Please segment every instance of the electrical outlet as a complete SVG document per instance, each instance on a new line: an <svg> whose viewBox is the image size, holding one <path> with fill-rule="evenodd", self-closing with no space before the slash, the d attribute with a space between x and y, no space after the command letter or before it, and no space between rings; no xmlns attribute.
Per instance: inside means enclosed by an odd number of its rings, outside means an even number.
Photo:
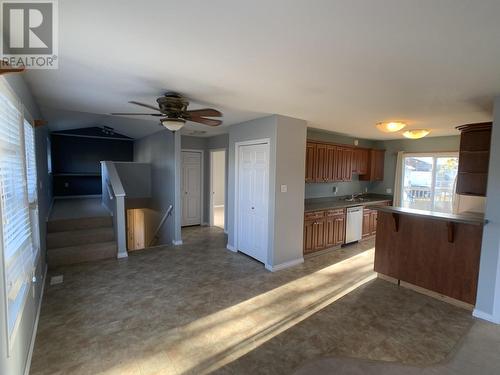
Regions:
<svg viewBox="0 0 500 375"><path fill-rule="evenodd" d="M283 193L287 193L287 185L281 185L281 192Z"/></svg>
<svg viewBox="0 0 500 375"><path fill-rule="evenodd" d="M332 190L334 194L337 194L338 192L338 187L337 186L333 186Z"/></svg>
<svg viewBox="0 0 500 375"><path fill-rule="evenodd" d="M386 191L387 194L392 194L392 189L391 188L387 188Z"/></svg>

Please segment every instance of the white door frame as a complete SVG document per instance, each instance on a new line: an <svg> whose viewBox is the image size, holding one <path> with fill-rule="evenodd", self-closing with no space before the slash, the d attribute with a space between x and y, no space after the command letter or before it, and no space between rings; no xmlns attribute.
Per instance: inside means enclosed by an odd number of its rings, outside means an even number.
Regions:
<svg viewBox="0 0 500 375"><path fill-rule="evenodd" d="M218 152L225 151L224 180L225 191L224 198L224 231L228 230L227 229L227 219L225 214L227 205L227 167L227 148L218 148L216 149L209 149L209 177L210 181L209 184L210 188L209 197L209 225L214 227L213 216L213 185L214 181L213 180L213 153Z"/></svg>
<svg viewBox="0 0 500 375"><path fill-rule="evenodd" d="M200 170L200 193L201 197L200 204L200 225L204 225L204 168L204 150L194 149L181 149L181 174L184 174L183 173L182 162L183 161L182 154L183 152L187 152L200 153L201 163ZM181 189L182 191L184 181L183 180L183 175L182 176L181 183ZM181 221L181 228L182 226L182 219ZM182 201L181 199L181 203L182 205Z"/></svg>
<svg viewBox="0 0 500 375"><path fill-rule="evenodd" d="M235 145L235 178L234 203L234 215L233 219L234 223L234 241L235 251L238 251L239 247L238 233L239 231L238 227L239 209L238 192L239 194L239 148L242 146L261 145L263 144L267 146L268 156L268 171L269 175L268 182L268 202L267 206L268 210L268 238L266 239L267 247L267 258L263 264L267 265L269 260L269 221L270 203L269 198L271 190L270 165L270 157L271 159L270 150L270 138L264 138L260 139L246 141L236 142Z"/></svg>

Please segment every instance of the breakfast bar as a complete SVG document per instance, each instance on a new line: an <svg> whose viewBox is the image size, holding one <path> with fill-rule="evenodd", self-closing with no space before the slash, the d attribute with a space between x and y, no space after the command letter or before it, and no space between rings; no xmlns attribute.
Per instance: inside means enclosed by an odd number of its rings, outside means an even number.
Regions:
<svg viewBox="0 0 500 375"><path fill-rule="evenodd" d="M482 214L473 213L453 214L445 214L437 212L388 206L375 208L378 212L377 233L375 251L375 261L374 268L379 274L424 290L458 301L472 307L476 301L477 286L483 227L487 223Z"/></svg>

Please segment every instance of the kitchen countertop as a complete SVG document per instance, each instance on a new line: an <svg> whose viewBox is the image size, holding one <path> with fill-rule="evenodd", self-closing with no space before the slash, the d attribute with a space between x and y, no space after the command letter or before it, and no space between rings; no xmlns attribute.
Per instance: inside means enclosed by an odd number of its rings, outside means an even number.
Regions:
<svg viewBox="0 0 500 375"><path fill-rule="evenodd" d="M459 223L477 225L482 225L487 224L487 220L484 218L484 214L480 213L472 212L466 212L459 214L450 214L432 211L420 210L399 207L387 206L379 206L375 210L391 213L408 215L428 218L436 220Z"/></svg>
<svg viewBox="0 0 500 375"><path fill-rule="evenodd" d="M393 197L389 195L368 194L361 196L365 199L362 201L350 202L345 200L346 197L318 198L308 199L305 200L305 212L310 212L331 209L336 209L359 206L370 206L380 204L388 201L392 201Z"/></svg>

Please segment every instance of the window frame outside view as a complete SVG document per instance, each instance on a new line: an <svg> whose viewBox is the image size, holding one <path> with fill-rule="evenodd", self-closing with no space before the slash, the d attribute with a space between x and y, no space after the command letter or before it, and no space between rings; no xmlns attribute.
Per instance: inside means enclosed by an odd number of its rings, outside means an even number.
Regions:
<svg viewBox="0 0 500 375"><path fill-rule="evenodd" d="M416 209L441 212L446 213L453 213L454 211L456 181L458 170L458 166L459 152L445 152L443 153L409 153L404 155L402 166L401 197L401 203L402 207ZM435 186L439 179L438 159L456 159L452 167L451 178L447 179L445 186ZM411 185L410 178L408 177L409 169L407 166L407 161L412 158L418 160L423 164L420 176L416 174L415 178L423 183L415 183ZM431 175L430 183L427 175L429 171ZM437 189L441 190L440 194L436 194ZM428 170L424 170L427 166Z"/></svg>

